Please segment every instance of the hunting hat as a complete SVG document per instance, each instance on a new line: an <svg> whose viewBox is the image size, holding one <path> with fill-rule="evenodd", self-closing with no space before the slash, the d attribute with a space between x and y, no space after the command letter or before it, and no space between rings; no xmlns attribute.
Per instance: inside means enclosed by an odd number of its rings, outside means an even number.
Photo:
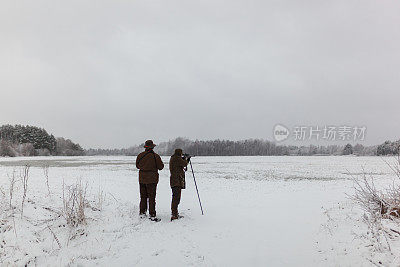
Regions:
<svg viewBox="0 0 400 267"><path fill-rule="evenodd" d="M147 140L145 143L144 148L154 148L156 146L153 142L152 140Z"/></svg>
<svg viewBox="0 0 400 267"><path fill-rule="evenodd" d="M175 154L178 155L182 155L183 152L182 149L178 149L180 148L176 149L175 150Z"/></svg>

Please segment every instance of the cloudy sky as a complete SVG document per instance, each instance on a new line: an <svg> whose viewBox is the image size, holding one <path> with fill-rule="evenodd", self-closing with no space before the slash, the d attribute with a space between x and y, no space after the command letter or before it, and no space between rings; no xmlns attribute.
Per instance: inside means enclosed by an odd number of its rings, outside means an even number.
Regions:
<svg viewBox="0 0 400 267"><path fill-rule="evenodd" d="M297 125L363 125L368 126L366 144L376 144L388 139L398 139L400 131L400 2L380 0L291 0L212 0L190 1L186 0L106 1L28 1L3 0L0 4L0 124L28 124L43 127L57 136L68 137L86 147L123 147L140 143L149 137L158 142L182 136L194 139L222 139L271 138L274 124L281 123L290 127Z"/></svg>

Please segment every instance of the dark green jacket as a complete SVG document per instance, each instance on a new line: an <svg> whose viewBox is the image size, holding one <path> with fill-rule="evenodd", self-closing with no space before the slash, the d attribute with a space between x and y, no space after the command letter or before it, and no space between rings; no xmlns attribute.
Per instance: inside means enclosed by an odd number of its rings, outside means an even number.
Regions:
<svg viewBox="0 0 400 267"><path fill-rule="evenodd" d="M169 164L170 172L171 176L170 177L170 184L171 188L174 187L180 187L185 190L185 169L188 165L188 161L182 158L182 156L178 154L175 154L171 156Z"/></svg>

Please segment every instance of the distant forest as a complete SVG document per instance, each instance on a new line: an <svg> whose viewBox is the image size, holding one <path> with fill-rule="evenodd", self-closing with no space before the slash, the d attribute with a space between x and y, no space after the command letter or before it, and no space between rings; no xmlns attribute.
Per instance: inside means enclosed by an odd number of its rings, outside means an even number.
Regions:
<svg viewBox="0 0 400 267"><path fill-rule="evenodd" d="M203 156L254 156L258 155L267 156L294 155L300 156L323 155L357 155L361 156L374 155L398 155L400 142L393 142L387 141L383 144L378 146L364 146L360 144L353 145L349 144L342 146L338 145L318 146L313 145L307 146L279 145L273 142L259 139L251 139L239 141L220 140L204 141L194 141L179 137L179 138L158 144L155 149L160 155L172 155L175 148L182 148L184 152L192 155ZM86 155L123 155L132 156L137 155L143 151L143 144L125 149L92 149L86 150Z"/></svg>
<svg viewBox="0 0 400 267"><path fill-rule="evenodd" d="M399 155L400 141L391 142L387 141L380 145L376 146L364 146L360 144L353 145L349 144L342 146L338 145L318 146L313 145L307 146L281 145L266 140L258 139L251 139L239 141L219 140L200 141L198 140L194 141L180 137L166 142L162 142L157 145L155 149L160 155L168 156L173 154L175 148L182 148L184 152L192 155L203 156L274 156L293 155L300 156L323 155ZM33 126L13 125L4 125L0 127L0 156L6 156L10 157L21 156L81 156L86 155L90 156L99 155L117 155L134 156L143 151L143 144L124 149L92 149L84 150L80 145L62 137L57 138L50 134L44 129Z"/></svg>
<svg viewBox="0 0 400 267"><path fill-rule="evenodd" d="M57 138L50 134L44 129L33 126L14 125L4 125L0 127L0 156L16 157L17 156L47 156L51 155L64 156L80 156L85 154L85 152L80 145L72 142L71 140L60 137Z"/></svg>

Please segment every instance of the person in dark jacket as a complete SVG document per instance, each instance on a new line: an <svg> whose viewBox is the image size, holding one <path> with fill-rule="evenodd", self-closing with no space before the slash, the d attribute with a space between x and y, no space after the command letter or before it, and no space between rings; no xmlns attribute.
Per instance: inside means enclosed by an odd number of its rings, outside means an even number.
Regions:
<svg viewBox="0 0 400 267"><path fill-rule="evenodd" d="M171 211L172 212L171 221L184 217L179 215L178 210L178 206L180 202L181 196L181 190L185 188L185 171L187 170L187 166L191 157L185 159L182 155L182 149L176 149L174 154L171 156L169 164L170 172L171 176L170 177L170 185L172 190L172 194Z"/></svg>
<svg viewBox="0 0 400 267"><path fill-rule="evenodd" d="M150 220L155 221L161 221L156 216L156 191L159 178L158 170L162 170L164 166L160 156L153 151L155 145L152 140L147 140L144 145L145 151L139 154L136 159L136 166L139 170L140 201L140 211L139 213L142 218L146 216L147 209L149 205L149 210Z"/></svg>

